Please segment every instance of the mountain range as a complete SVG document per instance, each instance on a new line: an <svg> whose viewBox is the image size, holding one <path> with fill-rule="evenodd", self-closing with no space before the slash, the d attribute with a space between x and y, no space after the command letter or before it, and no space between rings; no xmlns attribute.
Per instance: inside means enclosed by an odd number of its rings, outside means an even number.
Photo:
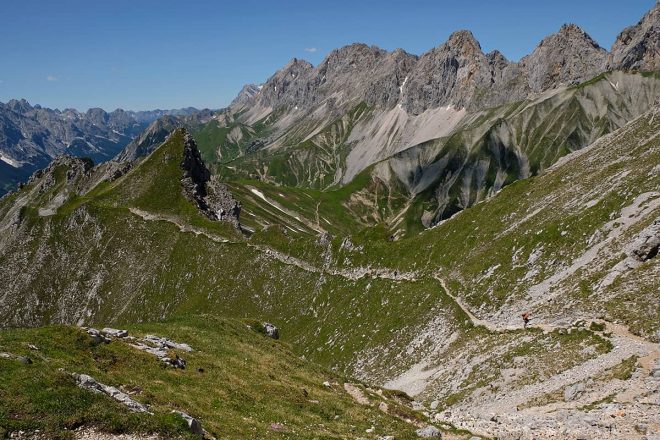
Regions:
<svg viewBox="0 0 660 440"><path fill-rule="evenodd" d="M295 58L261 85L246 85L228 108L161 115L156 120L124 112L87 112L69 129L99 133L125 134L106 149L77 151L42 142L11 160L57 156L0 201L0 435L90 438L211 438L526 439L652 439L660 435L660 264L660 5L656 4L638 23L622 31L608 52L575 25L564 25L518 62L507 61L499 52L484 53L470 31L457 31L444 43L420 56L355 43L332 52L317 66ZM11 101L28 120L68 115Z"/></svg>
<svg viewBox="0 0 660 440"><path fill-rule="evenodd" d="M537 174L566 154L582 148L650 109L658 96L658 25L660 10L657 5L636 24L622 31L609 53L575 24L563 25L558 32L543 39L532 53L515 62L508 61L498 50L485 55L470 31L455 31L446 42L417 57L400 49L390 52L363 44L353 44L333 51L317 66L295 58L261 85L246 85L229 107L200 121L165 119L154 123L121 159L134 159L153 150L175 126L185 125L192 131L209 166L226 179L258 179L280 185L327 190L340 188L356 181L371 180L365 193L387 194L387 209L378 213L376 221L389 223L397 234L429 227L499 191L505 184Z"/></svg>
<svg viewBox="0 0 660 440"><path fill-rule="evenodd" d="M0 193L14 189L18 183L25 182L34 171L45 166L56 157L64 154L90 158L97 162L101 162L111 159L117 154L153 121L166 115L182 116L196 112L194 108L176 110L126 111L119 109L109 113L99 108L93 108L83 113L73 109L56 110L30 105L25 99L0 103L0 165L3 171L0 177Z"/></svg>

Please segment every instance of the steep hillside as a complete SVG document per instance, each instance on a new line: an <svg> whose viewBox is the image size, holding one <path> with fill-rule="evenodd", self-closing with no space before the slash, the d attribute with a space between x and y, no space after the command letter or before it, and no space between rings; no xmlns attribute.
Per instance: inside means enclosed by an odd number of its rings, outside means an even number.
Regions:
<svg viewBox="0 0 660 440"><path fill-rule="evenodd" d="M331 52L317 67L296 58L261 85L246 86L228 109L157 119L114 159L97 165L89 159L63 155L33 174L22 188L0 199L0 436L20 430L86 438L98 431L172 437L189 435L175 409L200 419L209 436L236 438L407 438L427 436L499 438L642 439L660 435L660 264L660 81L655 55L660 5L656 5L638 24L623 31L609 54L576 25L565 25L516 64L495 51L485 55L469 30L454 32L446 42L419 56L356 43ZM79 326L127 327L134 339L83 331ZM153 413L133 414L91 388ZM91 125L110 127L106 113L90 111ZM271 333L276 325L283 342L276 342L258 333ZM21 131L6 123L12 140ZM17 405L6 403L8 396L19 396Z"/></svg>
<svg viewBox="0 0 660 440"><path fill-rule="evenodd" d="M193 430L204 431L204 438L343 438L395 434L397 438L416 438L414 431L425 424L424 417L400 404L406 400L393 393L369 391L294 355L287 346L255 331L260 325L203 315L156 324L130 325L127 337L113 337L109 343L97 342L82 328L58 326L27 330L11 330L0 332L0 435L19 431L36 434L37 438L79 438L100 432L119 434L157 434L159 438L199 438L176 411L195 418ZM160 344L156 338L167 338L171 347L163 352L181 362L176 369L149 352L136 348ZM99 383L115 388L116 398L86 389L77 375L87 375ZM347 389L366 400L369 405L359 404Z"/></svg>
<svg viewBox="0 0 660 440"><path fill-rule="evenodd" d="M37 325L51 321L76 324L134 322L205 311L233 317L246 317L275 322L298 353L339 372L410 393L427 406L423 409L440 423L449 422L482 434L503 436L537 420L549 433L570 422L570 434L601 435L608 426L592 426L589 420L620 411L627 415L613 422L617 430L633 435L636 423L647 423L657 415L643 403L655 385L651 376L658 346L631 333L657 340L656 294L657 261L653 250L640 252L639 237L655 237L651 224L658 215L658 111L656 107L620 129L563 160L540 175L508 186L493 197L416 236L391 242L383 229L336 229L338 236L327 235L293 211L313 212L313 194L238 182L227 186L242 204L241 223L251 214L253 226L270 223L268 228L255 227L249 239L231 223L214 221L196 197L189 197L187 153L192 148L183 131L177 131L156 151L125 174L101 180L102 168L89 168L84 164L58 164L0 203L2 238L0 253L3 292L0 302L4 325ZM341 194L329 195L327 208L320 217L342 225ZM520 314L531 312L532 325L525 329ZM573 397L567 389L576 384L580 390Z"/></svg>

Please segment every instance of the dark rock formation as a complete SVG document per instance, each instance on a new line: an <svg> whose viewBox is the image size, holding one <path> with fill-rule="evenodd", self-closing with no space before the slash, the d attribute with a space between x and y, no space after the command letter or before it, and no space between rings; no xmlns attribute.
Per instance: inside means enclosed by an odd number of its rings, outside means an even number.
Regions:
<svg viewBox="0 0 660 440"><path fill-rule="evenodd" d="M234 199L227 187L218 180L213 178L204 163L194 140L184 129L180 129L185 131L183 158L180 166L183 171L181 182L183 192L187 199L196 204L200 210L208 217L213 220L226 221L231 223L240 230L239 216L241 207L239 202Z"/></svg>
<svg viewBox="0 0 660 440"><path fill-rule="evenodd" d="M279 339L279 329L274 325L270 323L266 322L264 324L263 322L264 331L265 335L271 338L275 339Z"/></svg>
<svg viewBox="0 0 660 440"><path fill-rule="evenodd" d="M640 232L634 241L631 246L631 256L639 261L646 261L655 257L660 249L660 218L655 220L652 224Z"/></svg>

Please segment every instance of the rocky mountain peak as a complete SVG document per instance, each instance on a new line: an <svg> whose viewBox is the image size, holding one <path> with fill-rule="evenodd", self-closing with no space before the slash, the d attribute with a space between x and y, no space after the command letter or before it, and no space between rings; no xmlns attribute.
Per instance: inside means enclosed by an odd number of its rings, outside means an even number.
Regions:
<svg viewBox="0 0 660 440"><path fill-rule="evenodd" d="M100 108L90 108L86 113L86 117L93 123L99 125L104 125L109 121L109 116L107 112Z"/></svg>
<svg viewBox="0 0 660 440"><path fill-rule="evenodd" d="M532 92L538 92L557 87L563 84L572 84L590 79L603 71L607 60L607 52L602 48L585 32L579 26L572 24L564 24L558 32L543 39L531 54L521 59L521 64L528 73L528 84Z"/></svg>
<svg viewBox="0 0 660 440"><path fill-rule="evenodd" d="M270 78L258 94L245 89L231 106L251 102L263 109L287 107L294 110L324 105L322 113L336 115L362 101L373 107L391 108L399 104L409 113L420 114L428 109L450 105L457 109L464 108L471 110L499 105L547 90L586 81L609 69L633 69L660 70L660 36L659 25L660 7L656 5L639 23L621 34L608 61L608 53L578 25L566 23L555 33L543 39L533 51L519 62L510 62L500 51L493 51L486 55L471 30L459 30L452 33L445 42L418 57L399 49L392 52L362 43L355 43L333 50L316 68L306 61L295 58Z"/></svg>
<svg viewBox="0 0 660 440"><path fill-rule="evenodd" d="M323 61L319 66L318 70L320 75L327 75L340 74L349 70L353 70L363 68L369 68L380 57L388 53L386 51L375 46L369 46L363 43L355 43L332 51Z"/></svg>
<svg viewBox="0 0 660 440"><path fill-rule="evenodd" d="M301 85L305 83L310 74L314 68L312 64L304 60L294 58L269 78L263 86L260 95L260 102L263 106L276 108L282 105L294 105L303 98L301 89Z"/></svg>
<svg viewBox="0 0 660 440"><path fill-rule="evenodd" d="M471 31L467 30L459 30L452 33L449 37L445 45L449 47L454 48L466 54L472 54L477 52L481 52L481 47L479 43L474 36Z"/></svg>
<svg viewBox="0 0 660 440"><path fill-rule="evenodd" d="M17 112L15 113L23 114L33 109L27 100L23 99L18 100L16 99L11 99L6 103L6 107L12 111Z"/></svg>
<svg viewBox="0 0 660 440"><path fill-rule="evenodd" d="M564 37L569 38L581 38L595 46L600 47L597 42L590 37L581 27L573 23L566 23L561 26L559 30L555 35Z"/></svg>
<svg viewBox="0 0 660 440"><path fill-rule="evenodd" d="M429 108L448 105L460 108L468 105L476 89L482 84L490 83L491 74L488 61L483 53L479 44L470 31L462 30L451 34L446 42L434 48L420 57L406 84L402 101L405 109L414 114L418 114Z"/></svg>
<svg viewBox="0 0 660 440"><path fill-rule="evenodd" d="M619 69L627 70L632 69L638 69L644 71L656 71L660 70L660 3L656 3L656 5L646 14L642 18L638 23L623 30L618 36L613 45L608 61L608 69L612 70Z"/></svg>
<svg viewBox="0 0 660 440"><path fill-rule="evenodd" d="M293 57L281 70L282 73L294 74L313 69L313 65L309 62L305 60L300 59Z"/></svg>
<svg viewBox="0 0 660 440"><path fill-rule="evenodd" d="M510 64L509 60L498 50L494 50L485 55L491 65L497 68L502 69L506 67Z"/></svg>
<svg viewBox="0 0 660 440"><path fill-rule="evenodd" d="M582 50L593 49L602 52L606 52L596 41L579 26L571 23L565 23L560 27L559 31L544 38L538 45L536 49L537 50L542 47L549 47L553 50L562 49L567 49L567 46L572 44L576 50Z"/></svg>

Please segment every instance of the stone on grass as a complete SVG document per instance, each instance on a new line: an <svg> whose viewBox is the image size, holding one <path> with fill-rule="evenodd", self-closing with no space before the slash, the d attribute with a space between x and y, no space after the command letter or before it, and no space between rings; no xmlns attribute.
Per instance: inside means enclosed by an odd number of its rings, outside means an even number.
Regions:
<svg viewBox="0 0 660 440"><path fill-rule="evenodd" d="M103 328L101 331L102 334L108 337L120 338L124 338L128 336L128 332L129 331L125 330L110 328Z"/></svg>
<svg viewBox="0 0 660 440"><path fill-rule="evenodd" d="M419 437L424 438L442 438L442 436L441 431L437 428L431 425L428 426L417 430L416 433Z"/></svg>
<svg viewBox="0 0 660 440"><path fill-rule="evenodd" d="M182 417L186 422L189 430L194 434L202 436L204 433L201 422L197 419L184 412L180 411L172 411Z"/></svg>
<svg viewBox="0 0 660 440"><path fill-rule="evenodd" d="M263 325L266 336L267 336L274 339L279 339L279 329L274 325L270 323L265 322Z"/></svg>

